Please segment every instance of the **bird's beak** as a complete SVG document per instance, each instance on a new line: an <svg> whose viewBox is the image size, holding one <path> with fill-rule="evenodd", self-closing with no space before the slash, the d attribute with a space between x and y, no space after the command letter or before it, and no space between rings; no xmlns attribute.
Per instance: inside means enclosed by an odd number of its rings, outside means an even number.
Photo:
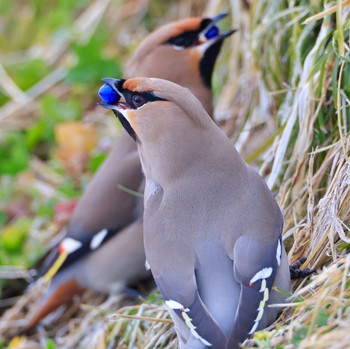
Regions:
<svg viewBox="0 0 350 349"><path fill-rule="evenodd" d="M112 110L124 128L130 135L135 141L139 141L129 119L128 114L131 108L126 101L123 95L122 90L122 86L125 80L112 78L103 78L102 81L111 88L110 92L118 94L120 98L114 98L116 100L114 104L106 103L103 99L99 104L101 107ZM113 98L110 100L113 101Z"/></svg>
<svg viewBox="0 0 350 349"><path fill-rule="evenodd" d="M210 18L209 24L202 31L199 35L198 37L200 47L202 44L206 48L217 42L222 40L231 35L237 31L237 29L232 29L222 33L221 34L216 24L221 20L229 15L227 14L229 13L222 13Z"/></svg>
<svg viewBox="0 0 350 349"><path fill-rule="evenodd" d="M123 80L121 79L109 78L102 78L104 79L100 79L106 84L116 93L120 96L120 98L116 103L110 104L109 104L104 101L100 102L99 105L103 107L103 108L110 109L114 111L120 112L124 110L129 109L129 107L125 100L125 99L122 93L119 89L120 89L123 82Z"/></svg>

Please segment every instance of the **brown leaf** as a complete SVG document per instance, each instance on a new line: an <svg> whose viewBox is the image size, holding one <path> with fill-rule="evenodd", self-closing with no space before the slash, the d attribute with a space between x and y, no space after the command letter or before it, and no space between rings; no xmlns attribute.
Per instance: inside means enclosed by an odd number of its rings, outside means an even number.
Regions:
<svg viewBox="0 0 350 349"><path fill-rule="evenodd" d="M57 157L61 159L67 169L73 177L76 177L86 170L89 158L90 151L96 146L97 141L95 128L91 125L87 125L81 122L73 121L75 122L66 122L58 125L55 130L55 138L58 145L57 153Z"/></svg>

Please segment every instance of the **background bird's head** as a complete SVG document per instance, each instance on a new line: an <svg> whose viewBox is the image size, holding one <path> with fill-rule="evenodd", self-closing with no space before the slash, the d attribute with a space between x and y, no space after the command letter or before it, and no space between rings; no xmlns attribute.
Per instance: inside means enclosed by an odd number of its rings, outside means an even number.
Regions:
<svg viewBox="0 0 350 349"><path fill-rule="evenodd" d="M215 63L224 39L236 31L232 30L221 33L217 25L218 21L227 16L227 14L221 14L211 18L193 17L169 23L160 27L145 38L130 60L126 68L126 77L132 77L139 76L160 78L175 82L190 89L194 94L203 104L209 114L212 114L211 95L208 96L211 90L211 78Z"/></svg>

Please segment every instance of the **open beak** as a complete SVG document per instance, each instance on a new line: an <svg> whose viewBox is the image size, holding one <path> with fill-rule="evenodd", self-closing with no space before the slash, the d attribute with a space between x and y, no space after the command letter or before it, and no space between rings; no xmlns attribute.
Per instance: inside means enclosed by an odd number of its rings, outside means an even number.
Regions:
<svg viewBox="0 0 350 349"><path fill-rule="evenodd" d="M119 120L123 127L136 142L139 142L139 140L127 117L130 106L126 102L124 96L120 90L125 80L112 78L103 78L102 80L105 84L100 89L99 94L101 98L102 102L98 103L101 107L112 110L115 115Z"/></svg>
<svg viewBox="0 0 350 349"><path fill-rule="evenodd" d="M130 109L124 98L123 94L117 89L121 87L123 80L119 79L111 78L103 78L102 80L106 84L100 88L99 94L101 98L102 102L97 103L104 108L113 110L119 112L123 110ZM107 84L107 89L106 87ZM109 85L109 90L108 88Z"/></svg>
<svg viewBox="0 0 350 349"><path fill-rule="evenodd" d="M232 29L222 33L221 34L219 28L217 27L217 23L224 18L228 16L228 13L221 13L211 18L209 23L205 29L200 33L198 37L199 45L205 45L206 47L210 46L216 42L220 41L231 35L237 31L237 29Z"/></svg>

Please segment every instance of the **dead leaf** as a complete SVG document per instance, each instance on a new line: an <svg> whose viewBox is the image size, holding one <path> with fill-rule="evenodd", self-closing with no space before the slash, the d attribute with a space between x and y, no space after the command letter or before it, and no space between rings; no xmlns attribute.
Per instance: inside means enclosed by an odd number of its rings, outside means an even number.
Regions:
<svg viewBox="0 0 350 349"><path fill-rule="evenodd" d="M94 127L77 121L67 122L58 125L55 130L55 138L58 145L57 156L64 164L67 169L74 178L76 178L86 170L91 150L96 146L97 142L96 132Z"/></svg>

